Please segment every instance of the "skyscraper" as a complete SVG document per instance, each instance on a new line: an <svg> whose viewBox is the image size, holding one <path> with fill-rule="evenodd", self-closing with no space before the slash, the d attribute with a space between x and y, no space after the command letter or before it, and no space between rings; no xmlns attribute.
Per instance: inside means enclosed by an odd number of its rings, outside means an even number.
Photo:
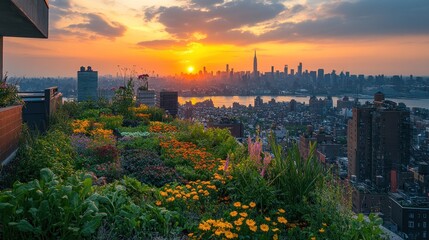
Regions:
<svg viewBox="0 0 429 240"><path fill-rule="evenodd" d="M258 73L257 62L256 49L254 54L253 69L253 74L255 79L258 78Z"/></svg>
<svg viewBox="0 0 429 240"><path fill-rule="evenodd" d="M178 112L178 92L161 91L159 101L160 99L160 108L164 109L167 112L175 118Z"/></svg>
<svg viewBox="0 0 429 240"><path fill-rule="evenodd" d="M298 76L302 76L302 63L300 62L297 69L298 69L297 72Z"/></svg>
<svg viewBox="0 0 429 240"><path fill-rule="evenodd" d="M77 73L78 77L78 101L80 101L97 100L98 96L98 72L92 70L91 66L88 66L86 70L84 66L83 68L83 65Z"/></svg>
<svg viewBox="0 0 429 240"><path fill-rule="evenodd" d="M318 69L317 74L318 72L317 76L317 79L319 83L323 82L324 78L324 69Z"/></svg>
<svg viewBox="0 0 429 240"><path fill-rule="evenodd" d="M288 76L288 65L285 65L284 68L284 72L285 76Z"/></svg>
<svg viewBox="0 0 429 240"><path fill-rule="evenodd" d="M369 180L371 184L383 190L387 190L391 184L397 184L390 181L397 181L391 177L391 171L400 172L405 171L410 159L410 139L411 135L410 124L410 113L403 104L397 104L391 101L384 100L384 95L381 93L376 93L374 97L374 103L353 108L353 118L349 120L348 131L348 140L349 178L351 179L356 178L357 181L362 182Z"/></svg>

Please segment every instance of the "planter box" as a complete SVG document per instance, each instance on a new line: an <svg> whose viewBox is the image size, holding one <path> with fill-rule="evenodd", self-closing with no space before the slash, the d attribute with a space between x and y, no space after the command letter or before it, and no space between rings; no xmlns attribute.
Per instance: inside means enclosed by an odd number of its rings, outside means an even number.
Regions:
<svg viewBox="0 0 429 240"><path fill-rule="evenodd" d="M5 160L18 148L19 138L21 133L22 127L22 105L18 105L16 106L7 107L3 108L0 108L0 164Z"/></svg>

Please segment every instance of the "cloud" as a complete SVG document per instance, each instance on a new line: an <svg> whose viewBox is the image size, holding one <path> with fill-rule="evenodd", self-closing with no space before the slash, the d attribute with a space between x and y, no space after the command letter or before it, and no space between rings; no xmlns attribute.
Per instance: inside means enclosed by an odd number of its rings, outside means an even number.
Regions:
<svg viewBox="0 0 429 240"><path fill-rule="evenodd" d="M207 36L199 42L208 43L241 44L250 44L264 42L316 41L340 38L346 39L361 38L368 38L382 36L429 35L429 0L389 0L319 1L309 1L305 4L292 4L292 2L235 0L228 1L189 0L187 6L153 7L146 9L145 16L146 21L157 21L165 27L165 31L170 34L173 38L182 40L185 45L187 41L193 41L192 36L196 31Z"/></svg>
<svg viewBox="0 0 429 240"><path fill-rule="evenodd" d="M183 44L183 42L175 40L154 40L150 41L143 41L138 43L138 45L144 48L161 49L167 49L175 47L175 46Z"/></svg>
<svg viewBox="0 0 429 240"><path fill-rule="evenodd" d="M112 38L123 36L126 30L127 30L126 26L120 23L107 20L102 14L88 13L86 14L81 14L86 18L86 22L82 23L69 25L68 28L85 30L105 37Z"/></svg>
<svg viewBox="0 0 429 240"><path fill-rule="evenodd" d="M69 0L51 0L50 2L49 0L49 5L52 6L54 6L60 8L67 9L71 7L71 1Z"/></svg>
<svg viewBox="0 0 429 240"><path fill-rule="evenodd" d="M221 4L225 1L223 0L191 0L190 3L195 6L200 7L212 7L213 5L220 4Z"/></svg>

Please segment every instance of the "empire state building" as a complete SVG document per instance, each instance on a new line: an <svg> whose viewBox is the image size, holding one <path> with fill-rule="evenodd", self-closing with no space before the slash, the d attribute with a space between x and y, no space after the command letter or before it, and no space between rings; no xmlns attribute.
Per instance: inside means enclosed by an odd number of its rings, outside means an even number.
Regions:
<svg viewBox="0 0 429 240"><path fill-rule="evenodd" d="M256 49L255 51L253 63L253 74L255 79L257 79L259 77L258 74L257 62Z"/></svg>

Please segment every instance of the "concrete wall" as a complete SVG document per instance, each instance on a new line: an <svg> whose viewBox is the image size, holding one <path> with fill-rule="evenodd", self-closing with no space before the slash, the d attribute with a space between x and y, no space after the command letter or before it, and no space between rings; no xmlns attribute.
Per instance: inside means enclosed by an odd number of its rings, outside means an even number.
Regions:
<svg viewBox="0 0 429 240"><path fill-rule="evenodd" d="M44 38L48 38L48 24L49 8L45 0L0 0L0 36L23 37Z"/></svg>
<svg viewBox="0 0 429 240"><path fill-rule="evenodd" d="M0 108L0 163L4 161L7 157L17 149L19 141L19 137L21 132L22 126L22 106L20 105L18 106L13 106L4 108Z"/></svg>

